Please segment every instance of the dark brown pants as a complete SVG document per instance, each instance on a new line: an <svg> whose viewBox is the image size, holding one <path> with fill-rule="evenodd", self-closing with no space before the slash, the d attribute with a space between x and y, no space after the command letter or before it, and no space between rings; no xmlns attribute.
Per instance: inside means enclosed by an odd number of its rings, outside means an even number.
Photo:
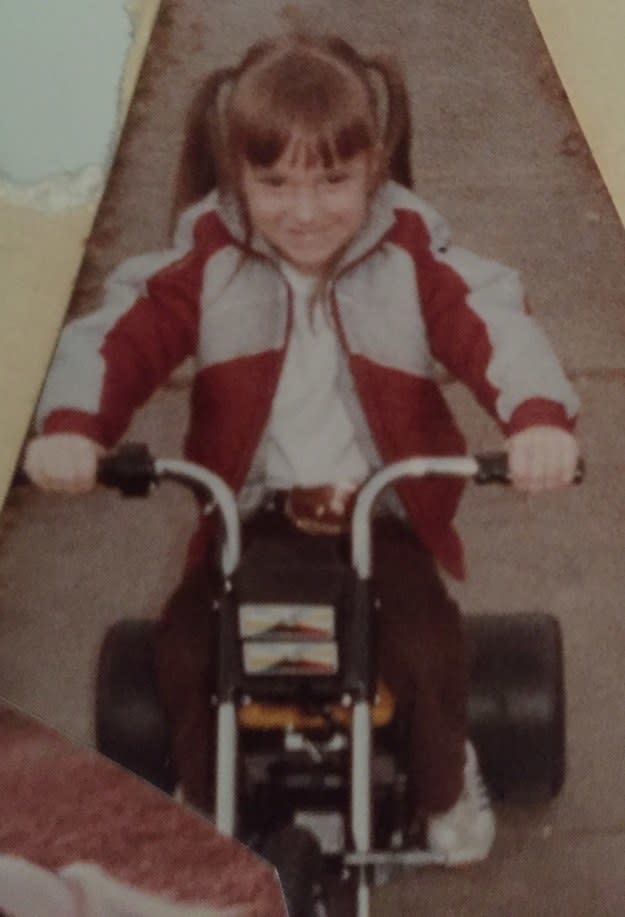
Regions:
<svg viewBox="0 0 625 917"><path fill-rule="evenodd" d="M468 688L468 662L460 611L444 587L432 558L403 523L386 517L376 520L374 531L373 575L381 602L377 640L379 672L394 694L399 715L411 724L410 772L415 815L442 812L451 807L461 793L466 729L466 704ZM215 724L215 709L210 703L210 694L216 689L215 656L209 649L216 646L215 617L210 614L210 600L218 586L218 574L207 565L196 568L185 578L168 603L157 630L156 659L158 685L173 728L175 765L187 799L199 807L210 808L212 795ZM275 517L278 530L289 525L282 517ZM254 526L253 521L245 530L248 537Z"/></svg>

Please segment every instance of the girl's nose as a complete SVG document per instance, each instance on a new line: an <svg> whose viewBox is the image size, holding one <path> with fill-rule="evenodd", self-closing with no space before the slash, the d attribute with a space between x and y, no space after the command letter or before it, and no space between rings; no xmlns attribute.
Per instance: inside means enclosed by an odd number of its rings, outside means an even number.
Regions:
<svg viewBox="0 0 625 917"><path fill-rule="evenodd" d="M304 223L311 222L314 218L316 213L317 205L315 194L313 189L305 188L300 188L295 192L292 205L293 209L293 215L299 222Z"/></svg>

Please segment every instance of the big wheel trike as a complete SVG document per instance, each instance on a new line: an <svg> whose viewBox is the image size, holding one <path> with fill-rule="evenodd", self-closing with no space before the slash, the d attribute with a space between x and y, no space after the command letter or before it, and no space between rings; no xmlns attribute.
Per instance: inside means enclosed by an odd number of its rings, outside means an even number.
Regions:
<svg viewBox="0 0 625 917"><path fill-rule="evenodd" d="M156 481L172 479L202 495L208 510L221 516L221 595L207 603L206 614L218 615L218 661L215 821L221 832L239 836L275 865L280 876L290 917L320 917L331 912L331 887L348 898L336 913L368 917L371 886L400 865L412 866L443 862L428 851L407 845L406 804L406 724L394 719L393 698L376 677L371 618L376 599L371 586L371 516L380 493L404 477L456 474L480 482L507 480L504 455L407 459L374 473L356 496L348 552L337 548L338 539L293 531L288 540L260 536L243 551L236 497L218 476L196 465L176 460L153 460L142 446L129 446L103 460L99 479L127 494L147 494ZM469 710L470 732L493 798L548 799L559 792L564 779L565 737L563 669L560 629L556 618L543 612L466 615L466 624L473 660ZM152 662L153 620L119 620L105 637L99 661L96 707L96 733L98 750L170 793L176 784L167 719L158 698Z"/></svg>

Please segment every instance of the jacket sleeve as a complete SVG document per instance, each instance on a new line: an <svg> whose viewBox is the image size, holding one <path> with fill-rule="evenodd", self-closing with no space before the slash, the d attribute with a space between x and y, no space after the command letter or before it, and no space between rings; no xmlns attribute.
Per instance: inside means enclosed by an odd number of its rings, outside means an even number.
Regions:
<svg viewBox="0 0 625 917"><path fill-rule="evenodd" d="M124 432L134 412L186 357L196 351L203 270L210 254L214 225L214 214L198 214L195 207L181 218L171 251L136 256L123 262L107 279L102 306L92 313L69 323L62 333L41 396L35 418L38 432L74 432L87 436L110 448Z"/></svg>
<svg viewBox="0 0 625 917"><path fill-rule="evenodd" d="M468 386L485 409L495 418L506 435L536 424L554 425L570 430L574 425L578 407L578 400L545 334L528 311L524 290L517 273L497 262L484 259L451 244L437 232L438 239L425 228L423 245L416 264L419 293L432 353L451 373Z"/></svg>

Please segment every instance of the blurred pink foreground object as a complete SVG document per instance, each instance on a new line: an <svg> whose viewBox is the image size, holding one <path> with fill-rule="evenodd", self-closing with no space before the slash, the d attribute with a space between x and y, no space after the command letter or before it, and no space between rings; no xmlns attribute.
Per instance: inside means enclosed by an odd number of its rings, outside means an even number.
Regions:
<svg viewBox="0 0 625 917"><path fill-rule="evenodd" d="M73 863L55 872L48 871L22 858L0 855L0 911L7 917L254 917L249 907L217 909L201 903L180 903L142 891L114 879L98 866L91 863Z"/></svg>

